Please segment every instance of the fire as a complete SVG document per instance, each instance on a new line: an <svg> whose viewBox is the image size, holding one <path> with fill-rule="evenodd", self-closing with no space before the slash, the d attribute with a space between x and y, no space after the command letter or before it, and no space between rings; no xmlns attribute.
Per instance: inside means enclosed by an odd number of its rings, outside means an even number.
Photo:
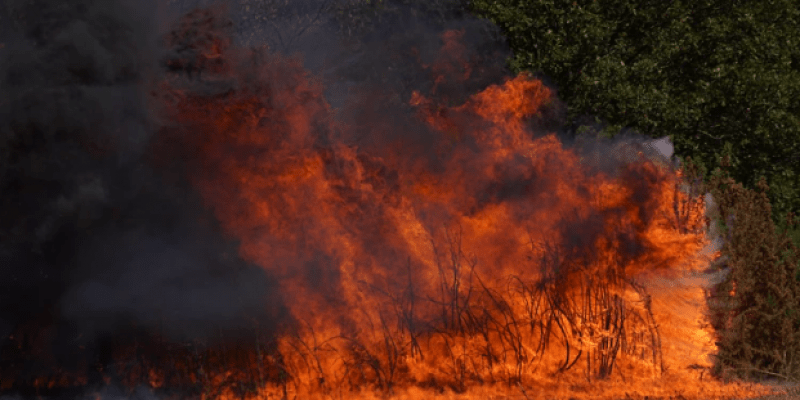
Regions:
<svg viewBox="0 0 800 400"><path fill-rule="evenodd" d="M443 392L482 399L487 393L528 392L585 398L680 395L689 398L757 393L699 378L709 365L711 330L702 322L703 278L691 276L708 263L710 256L698 257L708 243L703 230L702 203L680 191L681 175L643 158L620 166L616 174L597 172L574 151L563 147L555 135L532 133L525 123L552 100L552 93L539 81L524 74L474 94L461 104L449 107L436 100L436 85L428 96L415 91L407 101L431 148L421 152L404 141L405 134L378 127L368 133L388 139L366 149L340 139L349 125L335 120L321 88L297 63L274 58L231 91L213 97L167 85L164 90L175 94L166 108L177 127L163 134L190 151L191 178L228 233L241 241L240 254L278 278L295 324L278 338L279 367L287 380L262 388L261 395L287 391L308 397L380 391L404 398L428 397ZM455 73L470 75L459 50L457 31L443 34L441 56L431 68L437 85ZM676 214L674 204L682 204L684 212Z"/></svg>
<svg viewBox="0 0 800 400"><path fill-rule="evenodd" d="M279 331L259 334L255 343L238 343L232 349L202 352L164 345L170 355L130 367L125 363L143 353L133 347L115 349L116 371L127 371L125 386L147 383L154 388L191 385L202 398L415 398L555 398L612 399L657 396L700 399L764 394L763 388L716 382L707 375L714 349L711 328L703 321L706 279L698 273L715 255L705 234L702 202L681 191L682 174L641 156L604 172L577 151L564 146L553 132L532 132L529 121L556 99L540 81L523 74L459 100L438 95L439 85L466 79L474 72L464 55L458 30L443 33L440 57L428 68L435 84L427 94L415 90L407 100L409 125L397 129L389 124L368 127L367 135L382 138L362 146L324 99L324 87L295 60L233 49L228 39L208 35L192 53L168 61L175 73L154 90L165 122L153 150L164 167L175 158L229 236L239 240L239 256L267 271L277 281L291 319ZM183 44L190 26L183 26L169 40ZM54 380L36 385L59 385Z"/></svg>

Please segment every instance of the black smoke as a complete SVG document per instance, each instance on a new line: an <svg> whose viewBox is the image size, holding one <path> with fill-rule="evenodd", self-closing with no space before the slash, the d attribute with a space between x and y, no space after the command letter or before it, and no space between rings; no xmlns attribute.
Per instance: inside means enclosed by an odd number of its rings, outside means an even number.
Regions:
<svg viewBox="0 0 800 400"><path fill-rule="evenodd" d="M161 121L149 98L153 86L165 75L163 36L170 22L158 19L165 14L154 0L8 0L0 8L0 246L0 376L14 375L19 382L41 373L44 368L71 366L84 356L89 364L105 357L97 344L131 329L176 341L224 335L234 336L252 327L248 322L258 318L265 326L275 321L281 306L272 282L259 268L242 262L236 255L236 245L223 235L189 186L181 180L165 179L165 173L153 167L148 150ZM53 361L36 360L38 354Z"/></svg>

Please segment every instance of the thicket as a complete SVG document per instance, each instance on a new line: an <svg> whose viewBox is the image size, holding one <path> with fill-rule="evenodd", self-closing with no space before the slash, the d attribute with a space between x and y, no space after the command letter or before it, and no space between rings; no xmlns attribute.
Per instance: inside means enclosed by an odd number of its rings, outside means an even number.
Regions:
<svg viewBox="0 0 800 400"><path fill-rule="evenodd" d="M726 381L732 379L756 380L777 378L795 381L800 380L800 252L789 236L790 229L796 225L792 212L786 214L787 227L776 227L771 214L772 208L766 193L769 188L763 177L758 183L759 192L744 188L742 184L736 182L721 168L717 168L706 183L702 177L706 176L706 169L696 166L689 157L686 166L687 176L701 193L711 193L715 202L708 217L718 228L724 242L719 261L713 269L728 269L730 273L707 293L710 321L716 332L718 352L714 358L713 375ZM730 154L726 152L719 161L723 168L730 166Z"/></svg>

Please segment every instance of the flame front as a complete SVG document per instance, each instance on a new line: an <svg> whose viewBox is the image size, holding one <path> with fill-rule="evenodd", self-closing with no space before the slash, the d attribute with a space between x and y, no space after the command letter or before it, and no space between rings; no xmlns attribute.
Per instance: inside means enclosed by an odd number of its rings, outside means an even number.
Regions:
<svg viewBox="0 0 800 400"><path fill-rule="evenodd" d="M621 165L616 174L599 173L551 134L532 133L526 122L552 99L552 93L539 81L524 74L486 89L451 107L417 91L408 100L418 132L399 132L382 123L366 134L384 139L362 148L348 136L349 125L336 119L318 86L296 62L273 59L235 89L220 95L197 94L166 83L162 90L173 94L165 104L174 126L164 130L162 140L180 144L171 150L190 160L189 176L228 234L240 240L240 255L277 279L294 323L278 338L279 365L285 380L262 388L261 396L285 389L309 398L345 391L367 397L376 390L405 399L440 396L485 398L510 391L521 396L609 398L680 394L686 398L755 394L754 390L699 379L714 349L710 329L703 325L703 281L690 274L706 266L711 256L698 256L708 243L703 228L702 203L680 192L681 175L645 159ZM441 59L429 69L435 74L455 74L462 62L455 32L444 34ZM412 134L429 146L423 150L406 140ZM678 214L676 204L691 206ZM215 61L224 52L214 46Z"/></svg>

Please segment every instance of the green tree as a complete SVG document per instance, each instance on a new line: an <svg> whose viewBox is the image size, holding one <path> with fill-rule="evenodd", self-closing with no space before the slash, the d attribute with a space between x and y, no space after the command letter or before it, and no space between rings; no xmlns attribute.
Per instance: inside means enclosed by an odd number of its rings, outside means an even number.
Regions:
<svg viewBox="0 0 800 400"><path fill-rule="evenodd" d="M800 4L792 0L745 0L731 1L709 0L676 1L621 0L473 0L470 5L471 11L494 22L501 28L514 52L508 66L516 73L526 70L547 77L557 86L559 98L570 106L567 115L568 129L575 131L590 115L607 124L605 130L611 137L626 126L650 137L670 136L679 155L692 158L708 171L717 168L724 146L732 149L731 176L747 188L755 189L760 176L765 176L770 188L768 196L775 212L772 217L781 226L787 211L800 212L800 45Z"/></svg>

